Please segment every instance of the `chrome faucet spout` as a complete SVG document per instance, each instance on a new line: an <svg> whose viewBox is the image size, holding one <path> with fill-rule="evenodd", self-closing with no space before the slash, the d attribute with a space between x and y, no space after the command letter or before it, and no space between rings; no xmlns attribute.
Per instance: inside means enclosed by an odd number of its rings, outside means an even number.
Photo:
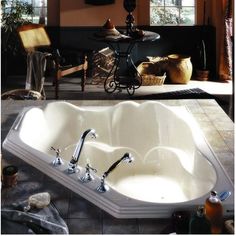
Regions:
<svg viewBox="0 0 236 236"><path fill-rule="evenodd" d="M79 142L77 144L74 152L72 156L72 159L74 163L77 163L79 159L83 146L85 139L88 136L86 135L91 135L91 138L96 138L97 136L96 131L93 129L89 129L85 131L84 131L80 138Z"/></svg>
<svg viewBox="0 0 236 236"><path fill-rule="evenodd" d="M75 171L76 164L78 163L80 156L84 143L85 140L88 135L92 136L90 137L92 138L96 138L97 136L96 131L93 129L89 129L85 131L84 131L81 136L79 141L76 146L75 150L72 156L72 158L69 164L68 172L70 173L74 173Z"/></svg>
<svg viewBox="0 0 236 236"><path fill-rule="evenodd" d="M112 164L106 172L104 172L103 177L102 175L100 186L96 189L100 192L105 192L109 190L109 187L105 184L105 180L110 173L122 162L124 162L131 163L134 159L134 157L129 153L125 153L121 158Z"/></svg>

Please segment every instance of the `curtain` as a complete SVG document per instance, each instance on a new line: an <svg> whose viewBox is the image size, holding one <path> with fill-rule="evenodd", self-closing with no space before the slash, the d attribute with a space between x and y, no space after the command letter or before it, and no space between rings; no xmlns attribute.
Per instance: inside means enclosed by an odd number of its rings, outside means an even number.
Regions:
<svg viewBox="0 0 236 236"><path fill-rule="evenodd" d="M222 22L222 31L220 45L219 72L220 80L226 81L227 80L232 80L233 68L232 60L233 56L233 19L232 14L233 8L232 4L233 4L232 0L221 0L222 7L223 13L224 18Z"/></svg>

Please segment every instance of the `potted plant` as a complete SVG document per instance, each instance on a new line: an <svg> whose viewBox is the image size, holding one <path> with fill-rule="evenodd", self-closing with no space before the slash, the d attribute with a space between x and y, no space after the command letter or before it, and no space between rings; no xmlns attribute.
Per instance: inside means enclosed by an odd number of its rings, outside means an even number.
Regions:
<svg viewBox="0 0 236 236"><path fill-rule="evenodd" d="M3 36L2 34L2 44L3 50L11 51L13 54L17 52L18 48L17 47L18 43L17 40L18 38L16 34L17 34L17 28L22 25L25 24L30 23L30 20L26 18L30 16L33 14L33 8L32 4L31 4L17 0L1 0L2 11L1 15L2 29Z"/></svg>
<svg viewBox="0 0 236 236"><path fill-rule="evenodd" d="M207 66L206 51L205 42L202 38L199 49L199 67L200 68L196 69L196 79L199 80L204 81L208 80L209 76L209 69L208 71Z"/></svg>
<svg viewBox="0 0 236 236"><path fill-rule="evenodd" d="M17 34L17 28L20 26L31 22L27 17L31 16L33 13L33 8L32 4L25 2L17 0L1 0L1 5L2 9L1 14L1 43L2 49L1 51L3 59L3 71L5 79L6 79L7 75L7 61L14 56L22 52L20 51L21 47L19 38Z"/></svg>

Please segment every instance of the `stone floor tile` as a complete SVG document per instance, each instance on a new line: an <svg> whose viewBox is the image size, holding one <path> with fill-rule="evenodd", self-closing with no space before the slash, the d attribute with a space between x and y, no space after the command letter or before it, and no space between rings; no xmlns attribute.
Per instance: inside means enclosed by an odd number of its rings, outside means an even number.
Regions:
<svg viewBox="0 0 236 236"><path fill-rule="evenodd" d="M202 108L207 115L208 113L209 117L211 113L212 114L220 113L220 114L224 113L223 109L219 106L212 106L206 105L208 106L202 106Z"/></svg>
<svg viewBox="0 0 236 236"><path fill-rule="evenodd" d="M54 205L62 217L67 218L68 216L69 203L70 199L71 191L62 185L53 180L48 182L48 181L45 180L48 178L44 178L44 191L46 191L50 194L51 198L51 201Z"/></svg>
<svg viewBox="0 0 236 236"><path fill-rule="evenodd" d="M117 219L113 218L115 219L103 219L103 234L138 234L139 232L138 224L136 219Z"/></svg>
<svg viewBox="0 0 236 236"><path fill-rule="evenodd" d="M202 123L205 122L210 122L209 116L208 118L204 113L194 113L196 114L192 114L194 118L197 122L197 123L202 122Z"/></svg>
<svg viewBox="0 0 236 236"><path fill-rule="evenodd" d="M204 107L205 106L216 106L217 104L217 102L213 99L197 99L198 104Z"/></svg>
<svg viewBox="0 0 236 236"><path fill-rule="evenodd" d="M234 131L219 131L220 134L227 145L232 153L234 153L235 146L234 139L235 141L234 135Z"/></svg>
<svg viewBox="0 0 236 236"><path fill-rule="evenodd" d="M16 186L15 186L8 190L7 199L5 199L5 204L12 204L12 203L26 200L32 195L43 191L43 183L35 181L33 181L27 182L29 181L23 182L19 181Z"/></svg>
<svg viewBox="0 0 236 236"><path fill-rule="evenodd" d="M190 111L190 113L195 114L204 114L204 112L201 106L198 105L200 104L193 104L195 105L190 105L186 106L188 111Z"/></svg>
<svg viewBox="0 0 236 236"><path fill-rule="evenodd" d="M171 224L171 220L169 219L138 219L139 231L140 234L168 234L173 232L174 231L172 226Z"/></svg>
<svg viewBox="0 0 236 236"><path fill-rule="evenodd" d="M105 211L102 210L102 218L105 219L115 220L118 218L116 218L110 214Z"/></svg>
<svg viewBox="0 0 236 236"><path fill-rule="evenodd" d="M1 150L2 152L2 167L9 165L13 165L17 166L17 167L26 165L27 163L14 155L7 151L3 149Z"/></svg>
<svg viewBox="0 0 236 236"><path fill-rule="evenodd" d="M224 115L223 116L221 111L220 113L207 113L207 115L211 121L215 122L215 123L219 122L220 124L220 122L233 124L231 120L228 116Z"/></svg>
<svg viewBox="0 0 236 236"><path fill-rule="evenodd" d="M1 125L1 130L5 130L3 131L7 130L8 131L10 129L14 122L17 116L17 114L12 114L8 115L1 115L1 121L2 127Z"/></svg>
<svg viewBox="0 0 236 236"><path fill-rule="evenodd" d="M225 165L224 168L229 177L234 184L234 165Z"/></svg>
<svg viewBox="0 0 236 236"><path fill-rule="evenodd" d="M3 187L1 186L2 187L1 190L1 206L3 206L7 203L5 203L7 198L8 192L8 188Z"/></svg>
<svg viewBox="0 0 236 236"><path fill-rule="evenodd" d="M215 154L217 155L217 156L223 166L226 165L233 165L234 161L234 157L233 153L227 152L228 153L220 152Z"/></svg>
<svg viewBox="0 0 236 236"><path fill-rule="evenodd" d="M234 182L234 154L229 152L228 153L218 152L220 153L216 153L217 157L223 166L223 167L228 175L232 182Z"/></svg>
<svg viewBox="0 0 236 236"><path fill-rule="evenodd" d="M228 147L221 136L218 131L208 130L204 130L204 133L207 140L209 144L212 148L214 151L215 152L228 152L230 151Z"/></svg>
<svg viewBox="0 0 236 236"><path fill-rule="evenodd" d="M235 137L234 134L235 134L234 130L219 130L219 132L223 138L224 140L233 141L234 141Z"/></svg>
<svg viewBox="0 0 236 236"><path fill-rule="evenodd" d="M226 120L226 122L222 120L223 121L213 121L213 123L218 131L233 131L234 129L234 124L230 122L227 122Z"/></svg>
<svg viewBox="0 0 236 236"><path fill-rule="evenodd" d="M179 99L179 103L180 105L189 106L199 106L198 101L197 99L192 100L194 99L181 99L180 101Z"/></svg>
<svg viewBox="0 0 236 236"><path fill-rule="evenodd" d="M163 104L171 106L178 106L182 105L180 100L174 100L176 101L170 100L162 100L157 102L161 102ZM142 101L145 102L145 101L146 100Z"/></svg>
<svg viewBox="0 0 236 236"><path fill-rule="evenodd" d="M1 137L2 141L4 141L6 137L9 132L9 128L5 129L4 127L2 130L1 128Z"/></svg>
<svg viewBox="0 0 236 236"><path fill-rule="evenodd" d="M102 210L96 206L85 199L79 196L78 194L72 193L71 199L70 200L69 209L68 218L90 219L100 219L102 216Z"/></svg>
<svg viewBox="0 0 236 236"><path fill-rule="evenodd" d="M214 130L215 130L215 126L213 125L211 121L199 121L198 124L203 133L208 132Z"/></svg>
<svg viewBox="0 0 236 236"><path fill-rule="evenodd" d="M102 228L101 219L67 219L67 224L69 229L69 233L72 234L102 234Z"/></svg>
<svg viewBox="0 0 236 236"><path fill-rule="evenodd" d="M43 181L44 175L43 173L30 165L26 163L23 165L18 166L18 177L20 181L31 181L33 179L37 179L39 181Z"/></svg>

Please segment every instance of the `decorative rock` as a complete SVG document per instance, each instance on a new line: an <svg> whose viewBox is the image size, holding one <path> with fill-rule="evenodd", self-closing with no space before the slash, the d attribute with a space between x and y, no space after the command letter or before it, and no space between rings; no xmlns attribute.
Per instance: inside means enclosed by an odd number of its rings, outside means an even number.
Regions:
<svg viewBox="0 0 236 236"><path fill-rule="evenodd" d="M30 196L28 200L28 206L24 208L25 213L26 212L29 211L32 207L36 208L41 209L49 205L50 204L50 200L51 198L49 193L47 192L44 192L36 194Z"/></svg>
<svg viewBox="0 0 236 236"><path fill-rule="evenodd" d="M44 193L40 193L32 195L29 197L28 202L31 207L42 208L43 208L50 204L50 194L47 192L42 192Z"/></svg>

